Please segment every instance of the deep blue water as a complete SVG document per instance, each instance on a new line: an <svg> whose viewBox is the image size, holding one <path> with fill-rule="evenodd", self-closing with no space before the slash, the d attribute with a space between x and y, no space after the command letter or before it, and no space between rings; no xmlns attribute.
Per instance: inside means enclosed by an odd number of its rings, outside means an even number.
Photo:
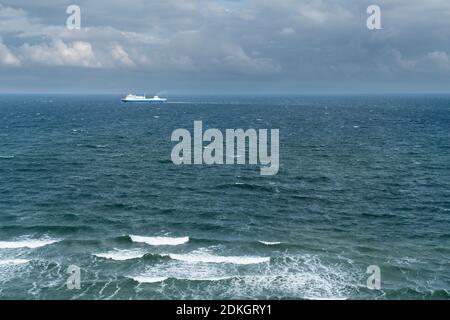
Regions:
<svg viewBox="0 0 450 320"><path fill-rule="evenodd" d="M27 96L1 95L0 103L0 299L154 299L317 298L368 299L450 299L450 97L446 96L200 97L169 97L170 103L159 105L121 104L119 96ZM280 169L277 176L260 176L258 165L200 166L176 166L170 161L172 131L178 128L192 129L194 120L202 120L205 128L280 128ZM368 290L366 269L371 264L381 268L381 290ZM69 290L66 286L68 265L81 267L81 290Z"/></svg>

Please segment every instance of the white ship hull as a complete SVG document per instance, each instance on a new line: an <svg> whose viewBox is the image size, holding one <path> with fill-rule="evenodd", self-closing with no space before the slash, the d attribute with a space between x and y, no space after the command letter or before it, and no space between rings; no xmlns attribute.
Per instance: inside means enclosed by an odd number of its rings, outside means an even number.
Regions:
<svg viewBox="0 0 450 320"><path fill-rule="evenodd" d="M128 95L124 98L120 100L123 102L130 103L163 103L167 101L167 99L158 97L159 96L155 96L152 98L146 98L145 95L143 96L130 95L132 94Z"/></svg>
<svg viewBox="0 0 450 320"><path fill-rule="evenodd" d="M146 99L135 100L133 99L122 99L122 102L130 102L151 103L161 103L166 102L166 100L162 100Z"/></svg>

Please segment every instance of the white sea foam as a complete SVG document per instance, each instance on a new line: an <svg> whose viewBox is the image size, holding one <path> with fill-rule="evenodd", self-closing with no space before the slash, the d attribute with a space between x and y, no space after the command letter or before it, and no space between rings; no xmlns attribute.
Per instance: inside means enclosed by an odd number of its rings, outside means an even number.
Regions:
<svg viewBox="0 0 450 320"><path fill-rule="evenodd" d="M270 257L241 256L220 256L208 254L202 254L193 253L189 254L169 254L170 259L178 260L191 263L224 263L245 265L262 263L270 261Z"/></svg>
<svg viewBox="0 0 450 320"><path fill-rule="evenodd" d="M142 258L146 253L141 251L131 250L122 250L116 249L113 251L109 251L109 252L93 254L94 256L102 258L114 260L118 261L122 261L140 258Z"/></svg>
<svg viewBox="0 0 450 320"><path fill-rule="evenodd" d="M227 280L235 278L234 276L227 276L215 277L211 276L213 277L178 277L176 278L180 280L199 281L220 281Z"/></svg>
<svg viewBox="0 0 450 320"><path fill-rule="evenodd" d="M142 283L155 283L162 282L168 279L168 277L161 277L143 276L135 276L133 277L128 277L130 278L137 282Z"/></svg>
<svg viewBox="0 0 450 320"><path fill-rule="evenodd" d="M146 280L150 282L156 278L163 278L185 281L205 281L200 287L193 285L191 290L180 292L182 298L191 299L205 298L207 299L220 298L232 296L239 297L277 298L282 297L312 299L346 299L352 297L359 284L360 280L355 269L352 265L352 261L340 260L334 261L323 260L317 256L305 254L300 256L283 254L270 258L270 263L263 263L245 266L231 264L227 265L219 263L186 263L186 258L182 261L170 259L161 263L148 265L142 273L133 275L142 277L142 281ZM209 257L214 254L210 248L203 248L191 253L190 261L212 261L217 262L223 259L206 259L197 257L206 255Z"/></svg>
<svg viewBox="0 0 450 320"><path fill-rule="evenodd" d="M30 248L32 249L49 245L60 241L61 240L51 239L25 239L27 240L6 241L0 241L0 249L9 249L26 248Z"/></svg>
<svg viewBox="0 0 450 320"><path fill-rule="evenodd" d="M274 295L282 295L314 300L319 299L345 299L349 296L352 285L355 283L354 272L348 270L349 266L332 263L324 263L318 256L305 254L301 256L286 256L276 261L267 268L258 274L253 274L243 275L239 282L240 288L247 292L244 294L258 294L266 290L272 291Z"/></svg>
<svg viewBox="0 0 450 320"><path fill-rule="evenodd" d="M142 236L130 235L131 240L134 242L145 243L149 245L156 246L166 245L169 246L180 245L188 242L189 241L189 237L159 237L161 236L155 237L148 237Z"/></svg>
<svg viewBox="0 0 450 320"><path fill-rule="evenodd" d="M4 266L4 265L8 266L15 265L19 265L28 263L31 260L25 259L7 259L5 260L0 260L0 266Z"/></svg>
<svg viewBox="0 0 450 320"><path fill-rule="evenodd" d="M223 296L229 296L264 297L268 298L279 297L295 297L307 299L345 299L351 296L351 291L354 286L355 280L353 276L354 273L341 266L333 264L323 264L321 260L316 257L306 255L301 257L289 256L274 258L271 264L261 264L256 271L254 268L247 270L243 270L236 274L236 270L230 269L232 274L221 274L224 276L234 276L226 286L218 286L215 284L208 288L212 297ZM214 277L221 276L215 273L224 271L209 265L209 270L203 270L205 273L203 277ZM190 269L185 268L184 272L186 276L190 278ZM194 271L193 277L201 276Z"/></svg>
<svg viewBox="0 0 450 320"><path fill-rule="evenodd" d="M265 245L271 246L272 245L278 245L282 243L280 242L275 242L261 241L257 241Z"/></svg>
<svg viewBox="0 0 450 320"><path fill-rule="evenodd" d="M7 156L3 155L0 155L0 159L12 159L16 156L12 156L11 154L11 156L5 155Z"/></svg>
<svg viewBox="0 0 450 320"><path fill-rule="evenodd" d="M234 276L216 276L218 277L212 276L156 276L142 275L140 276L128 277L140 283L153 283L162 282L170 278L177 279L177 280L196 281L212 281L210 282L227 280L235 278Z"/></svg>

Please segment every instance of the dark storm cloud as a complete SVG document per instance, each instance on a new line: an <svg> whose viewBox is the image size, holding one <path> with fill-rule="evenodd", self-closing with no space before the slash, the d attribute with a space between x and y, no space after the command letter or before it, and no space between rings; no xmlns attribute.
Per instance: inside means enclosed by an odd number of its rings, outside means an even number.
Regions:
<svg viewBox="0 0 450 320"><path fill-rule="evenodd" d="M204 0L126 1L86 0L76 2L82 9L82 30L76 31L66 30L66 8L73 1L33 1L16 0L0 2L0 91L119 91L152 89L158 91L231 92L235 91L266 92L308 92L447 91L450 78L450 2L443 0L420 1L416 0L373 1L346 0L330 1L277 0L209 1ZM382 10L382 30L368 30L366 26L366 7L371 4L378 4Z"/></svg>

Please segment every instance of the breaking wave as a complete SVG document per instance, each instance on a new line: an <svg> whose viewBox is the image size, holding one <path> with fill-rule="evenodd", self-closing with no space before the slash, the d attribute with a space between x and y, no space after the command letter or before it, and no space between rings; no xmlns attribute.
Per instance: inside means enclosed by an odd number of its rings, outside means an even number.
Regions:
<svg viewBox="0 0 450 320"><path fill-rule="evenodd" d="M178 260L191 263L219 263L238 264L242 265L257 264L261 263L270 262L270 257L243 256L220 256L208 254L203 254L192 253L188 254L169 254L170 259Z"/></svg>
<svg viewBox="0 0 450 320"><path fill-rule="evenodd" d="M168 277L161 277L143 276L133 276L135 277L130 277L128 278L132 279L137 282L142 283L155 283L162 282L168 279Z"/></svg>
<svg viewBox="0 0 450 320"><path fill-rule="evenodd" d="M19 265L28 263L31 260L25 259L8 259L4 260L0 260L0 266L4 266Z"/></svg>
<svg viewBox="0 0 450 320"><path fill-rule="evenodd" d="M159 277L144 275L140 275L142 276L136 276L130 277L128 278L132 279L137 282L142 283L156 283L165 281L169 279L171 279L183 281L206 281L211 282L227 280L233 279L235 277L231 276L227 277L228 276L220 277L167 277Z"/></svg>
<svg viewBox="0 0 450 320"><path fill-rule="evenodd" d="M25 239L27 240L7 241L0 241L0 249L8 249L27 248L32 249L41 247L49 245L60 241L61 240L53 239Z"/></svg>
<svg viewBox="0 0 450 320"><path fill-rule="evenodd" d="M277 245L281 244L281 242L275 242L261 241L257 241L260 243L268 246Z"/></svg>
<svg viewBox="0 0 450 320"><path fill-rule="evenodd" d="M154 246L163 246L161 245L172 246L179 245L187 243L189 241L189 237L164 237L160 236L154 237L139 236L135 235L131 235L129 236L133 242L144 243Z"/></svg>
<svg viewBox="0 0 450 320"><path fill-rule="evenodd" d="M113 249L115 250L103 253L92 254L95 256L101 258L119 261L122 261L135 259L142 258L146 253L141 251L131 250L125 250Z"/></svg>

